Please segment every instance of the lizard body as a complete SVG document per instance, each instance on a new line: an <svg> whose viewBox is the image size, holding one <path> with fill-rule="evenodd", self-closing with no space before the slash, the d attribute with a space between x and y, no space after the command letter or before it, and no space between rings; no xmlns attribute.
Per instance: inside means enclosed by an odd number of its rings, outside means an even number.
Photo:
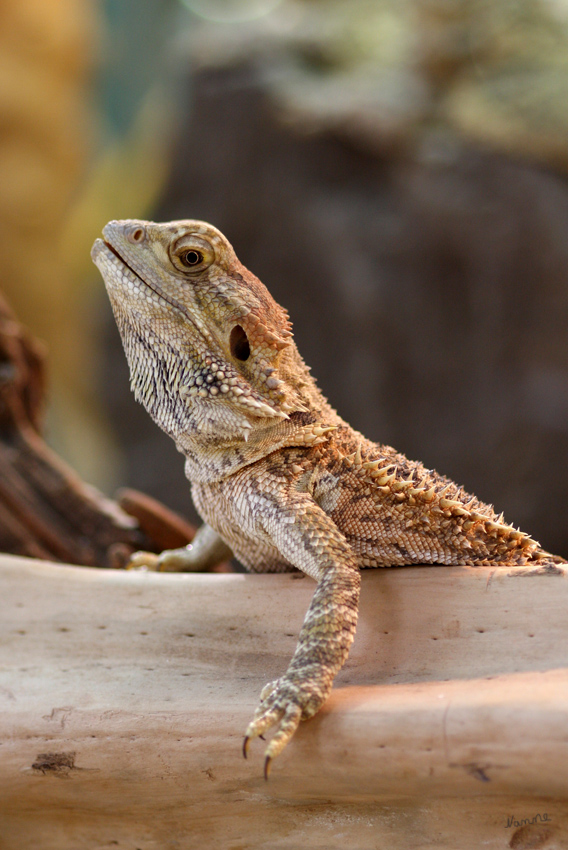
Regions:
<svg viewBox="0 0 568 850"><path fill-rule="evenodd" d="M160 224L128 220L110 222L93 248L93 257L104 279L130 367L132 390L159 426L171 436L182 453L196 508L205 522L189 549L165 552L151 566L166 570L197 569L234 553L250 572L275 572L299 568L318 582L300 634L297 648L286 673L262 691L260 704L246 732L245 744L276 724L276 731L266 750L265 771L291 738L300 720L313 716L328 697L335 676L347 657L356 627L361 568L422 563L441 564L525 564L553 559L529 536L511 526L491 508L448 479L387 447L367 440L343 421L323 396L295 347L288 317L259 280L240 263L227 239L210 224L188 220Z"/></svg>

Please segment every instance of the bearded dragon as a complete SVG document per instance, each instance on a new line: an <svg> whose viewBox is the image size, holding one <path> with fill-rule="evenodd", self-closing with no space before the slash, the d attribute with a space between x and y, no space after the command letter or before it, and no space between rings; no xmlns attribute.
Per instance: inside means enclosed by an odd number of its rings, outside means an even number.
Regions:
<svg viewBox="0 0 568 850"><path fill-rule="evenodd" d="M318 583L287 672L265 687L244 739L245 758L249 741L276 725L276 730L265 751L265 778L271 762L291 739L300 721L314 716L330 694L334 677L346 660L356 629L361 568L416 564L465 565L522 565L560 559L548 554L531 537L503 521L504 517L450 480L386 446L370 442L343 421L321 393L295 346L288 314L273 299L263 284L241 264L228 240L212 225L191 219L167 223L128 220L109 222L91 253L103 277L128 360L134 394L183 455L194 502L204 522L191 547L154 556L141 554L142 562L162 570L199 570L233 555L251 572L303 571Z"/></svg>

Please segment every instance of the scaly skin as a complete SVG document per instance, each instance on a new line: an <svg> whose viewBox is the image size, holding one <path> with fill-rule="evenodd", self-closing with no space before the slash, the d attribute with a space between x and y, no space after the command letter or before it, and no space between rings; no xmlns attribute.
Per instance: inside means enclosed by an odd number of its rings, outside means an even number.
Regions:
<svg viewBox="0 0 568 850"><path fill-rule="evenodd" d="M299 568L318 582L302 628L296 651L285 674L262 691L260 704L246 732L244 753L250 740L276 725L276 731L266 749L265 776L271 761L289 741L301 720L314 716L329 695L335 675L345 662L356 628L361 568L411 564L520 565L557 559L542 550L537 543L451 481L395 452L391 447L371 443L342 420L323 397L295 347L287 315L255 276L242 266L224 235L207 223L188 220L160 224L129 220L109 222L91 253L103 276L130 365L132 390L159 426L171 436L186 459L185 468L197 509L205 522L192 547L152 556L142 553L134 560L162 570L200 569L233 553L252 572L276 572Z"/></svg>

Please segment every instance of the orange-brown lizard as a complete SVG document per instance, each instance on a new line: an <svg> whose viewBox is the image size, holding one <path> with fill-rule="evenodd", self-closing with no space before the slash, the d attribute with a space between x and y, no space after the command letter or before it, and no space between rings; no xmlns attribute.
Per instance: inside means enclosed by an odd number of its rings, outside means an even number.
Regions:
<svg viewBox="0 0 568 850"><path fill-rule="evenodd" d="M314 715L328 698L335 675L345 661L356 630L361 568L414 564L525 564L555 559L527 535L508 524L489 507L446 478L386 446L370 442L341 419L321 393L295 347L288 315L272 298L262 283L240 263L227 239L210 224L189 220L160 224L143 221L110 221L93 247L93 258L104 278L129 364L132 390L159 426L172 437L183 456L195 504L204 522L192 546L154 556L142 554L137 561L162 570L197 570L233 554L252 572L276 572L298 568L318 582L287 672L263 689L259 706L246 732L244 753L249 740L276 726L276 731L266 749L265 772L293 735L300 721Z"/></svg>

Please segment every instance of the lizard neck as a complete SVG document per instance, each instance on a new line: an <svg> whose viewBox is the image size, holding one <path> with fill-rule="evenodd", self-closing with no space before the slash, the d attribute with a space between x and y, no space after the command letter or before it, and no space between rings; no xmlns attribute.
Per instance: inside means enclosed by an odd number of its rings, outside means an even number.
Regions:
<svg viewBox="0 0 568 850"><path fill-rule="evenodd" d="M252 429L247 439L236 439L232 437L224 440L214 435L210 436L193 432L180 434L175 438L178 450L186 457L185 470L186 476L193 482L210 483L224 479L241 469L262 459L281 448L294 446L310 448L326 441L330 432L341 425L346 424L324 398L318 393L321 403L312 407L306 411L292 413L288 419L279 421Z"/></svg>

